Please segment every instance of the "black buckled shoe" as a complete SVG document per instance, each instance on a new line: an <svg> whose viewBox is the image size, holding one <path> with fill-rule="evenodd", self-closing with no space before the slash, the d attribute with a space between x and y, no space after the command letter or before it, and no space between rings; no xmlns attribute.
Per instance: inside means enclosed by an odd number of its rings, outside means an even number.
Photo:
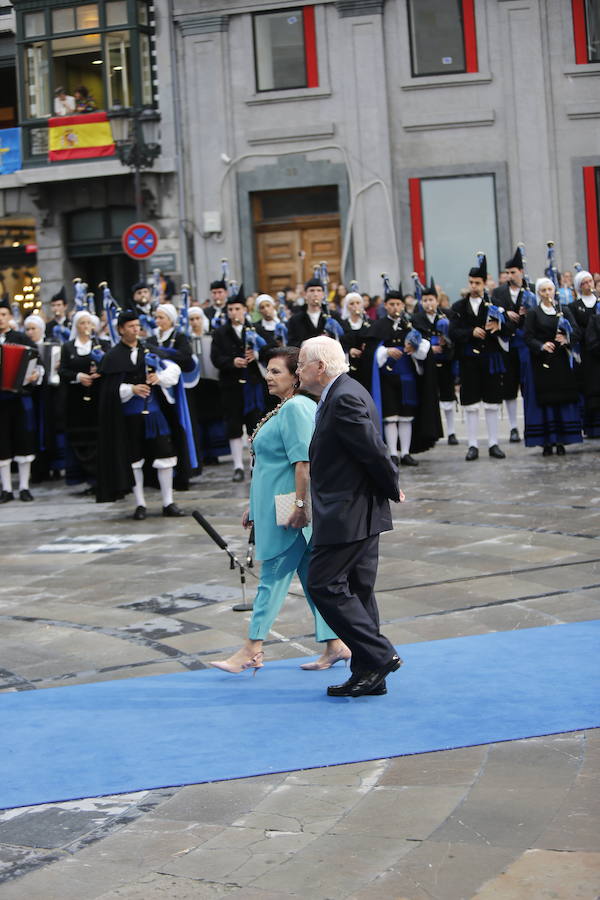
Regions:
<svg viewBox="0 0 600 900"><path fill-rule="evenodd" d="M232 478L232 482L244 482L245 478L244 470L240 468L236 468Z"/></svg>
<svg viewBox="0 0 600 900"><path fill-rule="evenodd" d="M509 442L512 443L519 443L521 440L519 433L517 428L512 428L510 432Z"/></svg>
<svg viewBox="0 0 600 900"><path fill-rule="evenodd" d="M566 451L565 450L565 446L561 444L557 444L556 447L556 452L557 456L564 456Z"/></svg>
<svg viewBox="0 0 600 900"><path fill-rule="evenodd" d="M339 697L349 697L353 698L371 695L385 683L386 676L392 672L397 670L402 664L402 659L395 654L386 664L375 670L363 672L357 672L352 675L348 681L340 685L329 686L327 690L328 696Z"/></svg>
<svg viewBox="0 0 600 900"><path fill-rule="evenodd" d="M145 506L140 505L136 507L136 508L132 516L132 519L139 521L146 519L146 515L147 515Z"/></svg>
<svg viewBox="0 0 600 900"><path fill-rule="evenodd" d="M454 433L448 435L447 441L448 445L455 446L459 444L459 442Z"/></svg>
<svg viewBox="0 0 600 900"><path fill-rule="evenodd" d="M5 491L4 490L0 492L0 505L14 500L14 496L13 492Z"/></svg>
<svg viewBox="0 0 600 900"><path fill-rule="evenodd" d="M19 492L19 499L24 502L32 502L34 499L32 495L28 489L21 489Z"/></svg>
<svg viewBox="0 0 600 900"><path fill-rule="evenodd" d="M403 466L418 466L418 462L410 454L406 454L400 458L400 464Z"/></svg>
<svg viewBox="0 0 600 900"><path fill-rule="evenodd" d="M174 503L172 503L162 509L162 515L166 517L182 517L187 514Z"/></svg>
<svg viewBox="0 0 600 900"><path fill-rule="evenodd" d="M479 455L479 451L477 447L470 446L465 457L465 461L473 461L478 459Z"/></svg>
<svg viewBox="0 0 600 900"><path fill-rule="evenodd" d="M497 459L505 459L505 453L501 450L497 444L490 446L488 452L490 457Z"/></svg>

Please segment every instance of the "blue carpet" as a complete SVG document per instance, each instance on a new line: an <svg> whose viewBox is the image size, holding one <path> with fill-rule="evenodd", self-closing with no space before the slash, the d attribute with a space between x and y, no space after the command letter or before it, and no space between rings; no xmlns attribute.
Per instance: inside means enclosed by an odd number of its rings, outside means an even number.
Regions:
<svg viewBox="0 0 600 900"><path fill-rule="evenodd" d="M146 789L220 780L426 752L591 728L600 725L600 620L418 643L398 647L406 665L388 679L389 695L353 700L326 698L326 685L343 681L347 671L339 665L332 671L306 672L298 670L300 660L270 661L255 677L202 670L0 695L0 809Z"/></svg>

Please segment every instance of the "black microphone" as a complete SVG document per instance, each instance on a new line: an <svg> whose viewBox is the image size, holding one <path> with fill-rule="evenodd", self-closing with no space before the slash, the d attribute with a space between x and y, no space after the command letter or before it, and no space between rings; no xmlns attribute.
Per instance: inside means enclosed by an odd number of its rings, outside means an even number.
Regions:
<svg viewBox="0 0 600 900"><path fill-rule="evenodd" d="M227 544L223 539L198 510L194 510L191 515L221 549L226 550L227 548Z"/></svg>

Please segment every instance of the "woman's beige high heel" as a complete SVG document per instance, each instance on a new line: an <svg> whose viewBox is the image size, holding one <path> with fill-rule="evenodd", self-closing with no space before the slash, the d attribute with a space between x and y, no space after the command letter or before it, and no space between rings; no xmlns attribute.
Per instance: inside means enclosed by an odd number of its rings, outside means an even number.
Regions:
<svg viewBox="0 0 600 900"><path fill-rule="evenodd" d="M300 668L313 671L318 670L324 670L330 668L340 660L344 660L347 668L351 657L351 653L347 648L322 662L318 660L301 664Z"/></svg>
<svg viewBox="0 0 600 900"><path fill-rule="evenodd" d="M253 669L253 675L255 676L258 669L263 667L264 652L262 650L257 652L254 656L241 663L232 663L228 660L222 661L210 661L211 666L231 674L239 674L249 669Z"/></svg>

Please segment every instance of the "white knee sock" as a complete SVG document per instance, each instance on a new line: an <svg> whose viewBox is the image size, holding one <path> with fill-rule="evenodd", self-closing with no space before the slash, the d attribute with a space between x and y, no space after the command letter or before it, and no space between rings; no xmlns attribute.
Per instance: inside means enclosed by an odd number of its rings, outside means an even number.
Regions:
<svg viewBox="0 0 600 900"><path fill-rule="evenodd" d="M465 414L467 433L468 446L478 447L478 429L479 411L478 409L474 410L465 409Z"/></svg>
<svg viewBox="0 0 600 900"><path fill-rule="evenodd" d="M402 457L408 455L409 455L412 435L412 421L406 422L401 421L398 425L400 444L401 449L400 452Z"/></svg>
<svg viewBox="0 0 600 900"><path fill-rule="evenodd" d="M398 456L398 432L399 430L397 422L384 422L384 430L386 445L391 456Z"/></svg>
<svg viewBox="0 0 600 900"><path fill-rule="evenodd" d="M171 467L165 468L157 469L157 474L161 492L163 507L166 507L173 503L173 489L172 485L173 481L173 468Z"/></svg>
<svg viewBox="0 0 600 900"><path fill-rule="evenodd" d="M507 413L508 413L509 423L511 430L517 428L517 398L513 399L507 400L505 402Z"/></svg>
<svg viewBox="0 0 600 900"><path fill-rule="evenodd" d="M28 461L24 462L18 461L19 486L19 490L29 490L29 483L31 467L31 462Z"/></svg>
<svg viewBox="0 0 600 900"><path fill-rule="evenodd" d="M488 441L488 448L498 444L498 424L499 412L498 408L486 408L485 413Z"/></svg>
<svg viewBox="0 0 600 900"><path fill-rule="evenodd" d="M11 460L0 460L0 469L1 487L2 491L11 492L12 490L11 465Z"/></svg>
<svg viewBox="0 0 600 900"><path fill-rule="evenodd" d="M455 434L455 411L453 406L448 408L444 408L444 414L446 421L446 425L447 435Z"/></svg>
<svg viewBox="0 0 600 900"><path fill-rule="evenodd" d="M233 460L233 465L234 469L243 469L243 457L242 452L243 446L241 437L237 438L231 438L229 441L231 453Z"/></svg>
<svg viewBox="0 0 600 900"><path fill-rule="evenodd" d="M143 468L133 468L133 472L135 480L133 490L136 506L146 506L144 494L144 483Z"/></svg>

